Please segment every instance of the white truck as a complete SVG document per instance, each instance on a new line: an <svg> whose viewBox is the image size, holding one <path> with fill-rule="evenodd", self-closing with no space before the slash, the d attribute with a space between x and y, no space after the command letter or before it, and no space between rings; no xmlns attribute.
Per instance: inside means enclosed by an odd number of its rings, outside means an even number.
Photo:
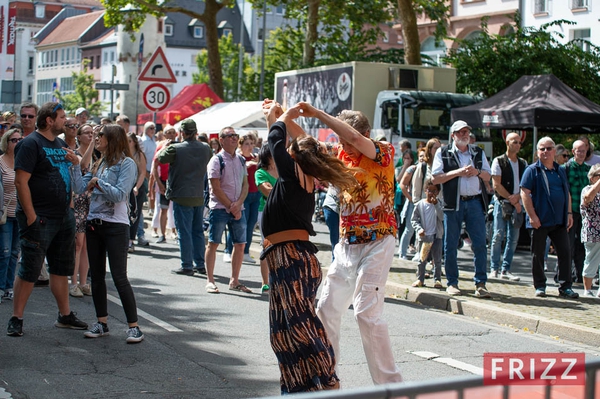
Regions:
<svg viewBox="0 0 600 399"><path fill-rule="evenodd" d="M372 125L371 138L378 138L385 134L385 139L397 147L400 140L407 139L411 142L413 150L431 138L436 137L447 143L451 121L451 109L474 104L484 98L455 93L456 85L456 70L452 68L441 68L433 67L360 62L345 63L305 69L280 72L275 74L275 98L285 109L301 101L308 102L332 115L336 115L343 109L361 110L368 118ZM337 141L337 137L330 130L319 124L317 120L300 118L299 122L308 133L324 141ZM487 154L492 154L492 141L487 130L475 130L478 145L485 149Z"/></svg>

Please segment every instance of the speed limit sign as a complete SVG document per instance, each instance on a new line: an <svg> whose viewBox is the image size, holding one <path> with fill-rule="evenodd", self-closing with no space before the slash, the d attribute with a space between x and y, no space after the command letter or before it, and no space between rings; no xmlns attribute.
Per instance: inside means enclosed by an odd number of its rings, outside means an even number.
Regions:
<svg viewBox="0 0 600 399"><path fill-rule="evenodd" d="M143 101L146 107L151 111L155 112L160 111L166 108L170 101L170 95L169 91L166 86L160 83L153 83L148 86L145 90L143 94Z"/></svg>

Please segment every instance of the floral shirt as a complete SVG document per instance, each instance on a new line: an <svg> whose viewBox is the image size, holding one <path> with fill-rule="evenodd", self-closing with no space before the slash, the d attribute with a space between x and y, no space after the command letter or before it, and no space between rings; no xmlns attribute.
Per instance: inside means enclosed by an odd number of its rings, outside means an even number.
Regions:
<svg viewBox="0 0 600 399"><path fill-rule="evenodd" d="M362 169L354 174L358 182L358 186L350 191L345 191L339 194L340 204L340 236L347 244L355 244L366 243L380 239L388 235L396 235L397 225L394 210L394 198L395 194L394 183L394 147L390 143L373 141L376 149L376 156L373 160L363 155L356 160L352 160L343 150L341 146L334 144L328 144L329 151L343 161L347 166Z"/></svg>
<svg viewBox="0 0 600 399"><path fill-rule="evenodd" d="M584 242L600 242L600 193L598 193L590 204L586 205L582 200L581 205L581 211L582 220L581 241ZM592 189L591 185L584 187L582 191L581 195L582 199L586 193Z"/></svg>

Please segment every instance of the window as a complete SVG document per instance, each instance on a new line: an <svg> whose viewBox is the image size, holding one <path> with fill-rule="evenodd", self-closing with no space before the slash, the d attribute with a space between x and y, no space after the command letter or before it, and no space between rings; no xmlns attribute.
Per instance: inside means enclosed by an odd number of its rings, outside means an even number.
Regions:
<svg viewBox="0 0 600 399"><path fill-rule="evenodd" d="M223 36L228 36L232 34L232 29L230 28L224 28L223 31Z"/></svg>
<svg viewBox="0 0 600 399"><path fill-rule="evenodd" d="M112 51L110 53L110 60L111 64L113 64L115 60L115 53L116 52Z"/></svg>
<svg viewBox="0 0 600 399"><path fill-rule="evenodd" d="M264 32L262 28L259 28L258 31L257 36L257 40L262 41L263 39L263 34Z"/></svg>
<svg viewBox="0 0 600 399"><path fill-rule="evenodd" d="M535 14L542 13L547 13L548 11L548 0L534 0L534 12Z"/></svg>
<svg viewBox="0 0 600 399"><path fill-rule="evenodd" d="M283 5L279 5L277 6L276 7L276 14L281 15L283 15L284 12Z"/></svg>
<svg viewBox="0 0 600 399"><path fill-rule="evenodd" d="M589 6L589 0L571 0L571 8L573 9L588 8Z"/></svg>
<svg viewBox="0 0 600 399"><path fill-rule="evenodd" d="M107 51L103 51L102 57L103 61L103 65L107 65L108 63L108 53Z"/></svg>
<svg viewBox="0 0 600 399"><path fill-rule="evenodd" d="M193 37L196 38L203 38L203 26L195 26L193 30Z"/></svg>
<svg viewBox="0 0 600 399"><path fill-rule="evenodd" d="M34 63L34 57L32 56L30 56L28 60L28 73L33 73Z"/></svg>
<svg viewBox="0 0 600 399"><path fill-rule="evenodd" d="M165 24L164 35L167 36L173 36L173 25L171 24Z"/></svg>
<svg viewBox="0 0 600 399"><path fill-rule="evenodd" d="M162 33L163 31L163 21L159 19L157 25L157 33Z"/></svg>
<svg viewBox="0 0 600 399"><path fill-rule="evenodd" d="M390 32L386 31L384 32L383 33L383 37L382 39L384 43L388 43L389 41L389 33Z"/></svg>
<svg viewBox="0 0 600 399"><path fill-rule="evenodd" d="M96 67L99 68L100 68L100 56L99 54L96 58Z"/></svg>
<svg viewBox="0 0 600 399"><path fill-rule="evenodd" d="M73 79L74 78L71 77L67 78L61 78L60 83L61 81L60 88L61 94L71 93L75 90L74 85Z"/></svg>
<svg viewBox="0 0 600 399"><path fill-rule="evenodd" d="M90 70L94 68L94 58L93 56L89 58L89 61L88 66Z"/></svg>
<svg viewBox="0 0 600 399"><path fill-rule="evenodd" d="M45 16L45 5L40 3L36 4L35 5L35 17L39 19L43 19Z"/></svg>
<svg viewBox="0 0 600 399"><path fill-rule="evenodd" d="M36 103L42 104L51 101L53 96L53 88L56 83L55 79L41 79L43 80L38 80L37 85L37 96Z"/></svg>
<svg viewBox="0 0 600 399"><path fill-rule="evenodd" d="M591 29L578 29L576 30L572 30L571 36L574 43L584 51L589 51L590 49L591 33Z"/></svg>

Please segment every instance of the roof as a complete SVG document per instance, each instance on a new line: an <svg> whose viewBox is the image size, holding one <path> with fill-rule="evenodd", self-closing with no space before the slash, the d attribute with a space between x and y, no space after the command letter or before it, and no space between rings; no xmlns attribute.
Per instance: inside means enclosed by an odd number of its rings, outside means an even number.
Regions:
<svg viewBox="0 0 600 399"><path fill-rule="evenodd" d="M210 134L219 132L223 127L230 126L237 128L266 128L266 122L262 108L262 101L244 101L240 102L229 102L216 104L190 117L195 121L199 132L204 132ZM179 129L180 122L174 126Z"/></svg>
<svg viewBox="0 0 600 399"><path fill-rule="evenodd" d="M76 41L100 18L102 18L104 11L102 10L71 17L65 19L49 34L37 45L40 46L44 46L61 43Z"/></svg>
<svg viewBox="0 0 600 399"><path fill-rule="evenodd" d="M600 132L600 106L586 98L559 80L555 75L529 75L523 76L510 86L493 96L477 104L452 110L452 119L465 121L474 128L516 129L542 128L546 131L579 132Z"/></svg>
<svg viewBox="0 0 600 399"><path fill-rule="evenodd" d="M86 43L83 43L81 47L83 48L87 48L96 46L100 45L115 44L117 43L117 39L115 35L114 36L115 31L114 28L110 28L104 35L102 35L91 41Z"/></svg>

